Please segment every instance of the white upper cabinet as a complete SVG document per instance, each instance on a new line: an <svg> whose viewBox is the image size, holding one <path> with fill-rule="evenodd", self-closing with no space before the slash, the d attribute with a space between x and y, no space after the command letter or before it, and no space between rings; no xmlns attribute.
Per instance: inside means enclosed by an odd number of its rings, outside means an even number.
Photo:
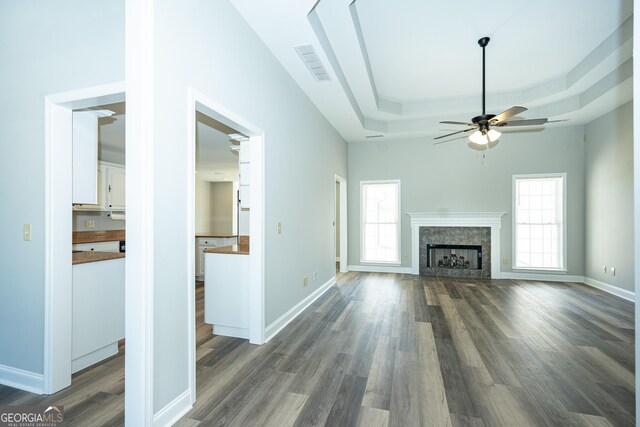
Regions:
<svg viewBox="0 0 640 427"><path fill-rule="evenodd" d="M111 211L114 210L125 210L125 199L126 175L124 167L108 166L106 168L106 209Z"/></svg>
<svg viewBox="0 0 640 427"><path fill-rule="evenodd" d="M98 117L94 114L90 112L73 112L73 126L72 141L73 157L72 161L73 185L72 203L79 204L97 205L99 202L98 195Z"/></svg>

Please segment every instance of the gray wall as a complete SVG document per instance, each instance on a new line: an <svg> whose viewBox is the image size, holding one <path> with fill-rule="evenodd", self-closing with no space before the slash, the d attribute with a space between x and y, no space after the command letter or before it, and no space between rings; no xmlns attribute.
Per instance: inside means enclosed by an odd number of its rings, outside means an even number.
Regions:
<svg viewBox="0 0 640 427"><path fill-rule="evenodd" d="M585 276L609 284L631 291L635 290L634 283L633 208L633 109L631 102L593 121L585 127L586 139L586 235ZM615 277L611 273L611 267L615 267ZM603 266L607 266L607 272L603 272Z"/></svg>
<svg viewBox="0 0 640 427"><path fill-rule="evenodd" d="M185 248L188 244L187 227L187 177L192 171L187 170L186 138L188 125L185 112L187 88L191 87L265 131L265 189L266 325L270 324L335 275L333 226L335 174L347 176L346 144L315 107L229 2L197 0L188 3L162 0L156 3L154 26L156 49L154 71L155 188L157 192L154 209L155 242L154 304L154 411L158 411L188 388L188 329L194 320L188 316L187 305L176 303L187 299L189 265ZM318 271L318 279L303 287L303 276L311 277L313 271ZM282 234L276 234L278 221L282 222Z"/></svg>
<svg viewBox="0 0 640 427"><path fill-rule="evenodd" d="M394 141L382 141L348 144L349 180L348 186L349 265L360 265L360 180L401 179L401 243L402 265L408 268L411 264L410 222L406 212L507 212L502 221L501 240L501 256L509 259L501 265L501 271L511 272L512 242L512 174L566 172L568 193L568 273L572 275L584 275L584 159L583 126L550 129L538 132L504 133L500 143L494 148L483 153L472 150L467 145L468 140L462 139L435 145L433 140L428 138Z"/></svg>
<svg viewBox="0 0 640 427"><path fill-rule="evenodd" d="M124 1L88 2L81 0L38 1L27 0L18 2L0 1L0 38L3 42L0 52L0 79L3 83L2 102L0 106L0 142L3 151L0 173L0 192L3 206L0 225L0 364L42 374L44 366L44 214L45 210L44 99L45 95L101 84L124 80ZM32 241L22 241L22 226L26 223L32 224Z"/></svg>

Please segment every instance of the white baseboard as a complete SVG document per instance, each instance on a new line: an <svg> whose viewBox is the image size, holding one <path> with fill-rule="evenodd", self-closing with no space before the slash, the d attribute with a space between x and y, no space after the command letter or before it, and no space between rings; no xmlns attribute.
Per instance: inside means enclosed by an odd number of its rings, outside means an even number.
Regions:
<svg viewBox="0 0 640 427"><path fill-rule="evenodd" d="M249 328L244 328L232 327L220 325L213 325L212 332L213 334L218 335L245 339L249 339Z"/></svg>
<svg viewBox="0 0 640 427"><path fill-rule="evenodd" d="M632 302L635 302L635 293L612 285L587 277L584 278L584 283L588 285L601 290L619 297Z"/></svg>
<svg viewBox="0 0 640 427"><path fill-rule="evenodd" d="M92 352L84 355L72 360L72 373L75 373L97 363L118 353L118 342L115 342Z"/></svg>
<svg viewBox="0 0 640 427"><path fill-rule="evenodd" d="M362 272L392 273L403 274L411 274L411 267L388 266L382 265L349 265L349 271Z"/></svg>
<svg viewBox="0 0 640 427"><path fill-rule="evenodd" d="M188 389L181 394L154 415L153 418L153 426L156 427L172 426L174 424L188 412L192 407L190 390Z"/></svg>
<svg viewBox="0 0 640 427"><path fill-rule="evenodd" d="M545 273L530 273L526 272L524 273L504 272L500 272L500 278L502 279L543 281L566 282L571 282L584 283L584 276L579 276L573 275Z"/></svg>
<svg viewBox="0 0 640 427"><path fill-rule="evenodd" d="M582 276L536 273L523 273L501 272L501 279L522 280L547 281L570 282L581 283L596 288L613 295L635 303L635 293L591 278Z"/></svg>
<svg viewBox="0 0 640 427"><path fill-rule="evenodd" d="M265 328L265 339L264 343L267 343L271 339L293 320L317 299L321 296L336 283L336 277L334 276L316 290L301 301L268 326Z"/></svg>
<svg viewBox="0 0 640 427"><path fill-rule="evenodd" d="M44 394L44 375L4 365L0 365L0 384L38 394Z"/></svg>

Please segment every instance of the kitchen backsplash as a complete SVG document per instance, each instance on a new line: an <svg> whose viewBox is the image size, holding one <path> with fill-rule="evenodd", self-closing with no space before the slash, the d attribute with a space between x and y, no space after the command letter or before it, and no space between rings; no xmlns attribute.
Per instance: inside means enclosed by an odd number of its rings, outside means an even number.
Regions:
<svg viewBox="0 0 640 427"><path fill-rule="evenodd" d="M73 231L87 231L110 230L121 230L125 228L125 221L111 219L107 216L108 212L88 211L73 211ZM86 228L86 221L94 221L94 227Z"/></svg>

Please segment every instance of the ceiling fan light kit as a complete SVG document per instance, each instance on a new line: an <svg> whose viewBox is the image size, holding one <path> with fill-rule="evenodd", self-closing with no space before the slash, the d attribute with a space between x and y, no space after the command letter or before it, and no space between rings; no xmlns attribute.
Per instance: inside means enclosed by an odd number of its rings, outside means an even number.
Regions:
<svg viewBox="0 0 640 427"><path fill-rule="evenodd" d="M547 118L524 120L516 120L509 122L508 119L527 110L525 107L515 106L508 109L497 115L486 113L485 56L485 49L491 39L488 37L483 37L477 41L482 50L482 114L472 118L471 123L455 121L440 121L441 124L463 125L469 128L440 136L433 139L439 139L476 130L469 136L469 140L473 143L486 148L490 148L496 144L488 145L497 141L501 137L501 133L491 127L505 127L542 125L548 122Z"/></svg>

